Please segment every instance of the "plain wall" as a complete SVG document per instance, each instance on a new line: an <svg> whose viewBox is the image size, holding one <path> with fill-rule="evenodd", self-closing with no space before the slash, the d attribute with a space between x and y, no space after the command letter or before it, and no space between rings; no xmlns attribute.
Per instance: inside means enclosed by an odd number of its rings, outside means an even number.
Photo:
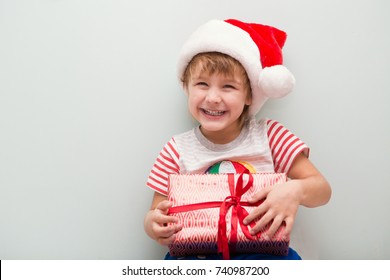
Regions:
<svg viewBox="0 0 390 280"><path fill-rule="evenodd" d="M292 237L292 246L306 259L390 259L390 116L388 109L390 102L390 37L389 2L384 0L312 1L308 0L286 1L197 1L59 0L0 0L0 259L161 259L167 251L146 236L143 230L143 218L150 205L153 192L144 185L150 169L161 148L172 135L192 128L195 124L187 112L186 101L176 78L176 57L182 44L197 26L213 18L232 18L272 25L286 31L289 36L284 49L285 64L295 75L297 83L293 93L284 99L269 101L258 116L279 120L311 147L311 159L332 184L333 195L329 205L314 209L300 208Z"/></svg>

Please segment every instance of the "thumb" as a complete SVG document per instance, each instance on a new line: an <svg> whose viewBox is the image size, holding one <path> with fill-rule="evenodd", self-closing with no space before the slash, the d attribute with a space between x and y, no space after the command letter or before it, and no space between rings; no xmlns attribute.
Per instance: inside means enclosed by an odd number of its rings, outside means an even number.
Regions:
<svg viewBox="0 0 390 280"><path fill-rule="evenodd" d="M157 204L157 205L155 209L156 210L161 212L165 214L167 214L167 213L169 209L172 205L172 202L167 200L164 200Z"/></svg>

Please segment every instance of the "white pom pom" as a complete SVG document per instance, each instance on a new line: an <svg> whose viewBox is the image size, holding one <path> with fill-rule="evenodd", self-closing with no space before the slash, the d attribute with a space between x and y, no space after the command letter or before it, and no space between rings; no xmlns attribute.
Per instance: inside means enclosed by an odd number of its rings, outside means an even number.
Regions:
<svg viewBox="0 0 390 280"><path fill-rule="evenodd" d="M277 65L273 66L264 68L260 74L259 84L263 91L266 96L270 98L280 98L285 96L292 91L295 84L295 79L291 72L283 65Z"/></svg>

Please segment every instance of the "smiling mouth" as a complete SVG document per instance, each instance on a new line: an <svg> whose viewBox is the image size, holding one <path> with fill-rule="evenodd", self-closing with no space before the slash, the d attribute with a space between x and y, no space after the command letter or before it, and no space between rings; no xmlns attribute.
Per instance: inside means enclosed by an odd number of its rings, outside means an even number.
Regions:
<svg viewBox="0 0 390 280"><path fill-rule="evenodd" d="M213 116L219 116L223 115L226 111L222 111L210 110L202 109L203 112L208 115Z"/></svg>

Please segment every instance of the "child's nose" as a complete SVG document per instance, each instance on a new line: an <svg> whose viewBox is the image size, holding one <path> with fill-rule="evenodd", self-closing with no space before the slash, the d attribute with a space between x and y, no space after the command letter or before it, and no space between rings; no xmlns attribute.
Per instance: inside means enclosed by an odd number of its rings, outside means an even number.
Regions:
<svg viewBox="0 0 390 280"><path fill-rule="evenodd" d="M221 102L221 97L219 91L215 89L210 89L208 92L207 97L206 95L206 100L211 103L217 103Z"/></svg>

